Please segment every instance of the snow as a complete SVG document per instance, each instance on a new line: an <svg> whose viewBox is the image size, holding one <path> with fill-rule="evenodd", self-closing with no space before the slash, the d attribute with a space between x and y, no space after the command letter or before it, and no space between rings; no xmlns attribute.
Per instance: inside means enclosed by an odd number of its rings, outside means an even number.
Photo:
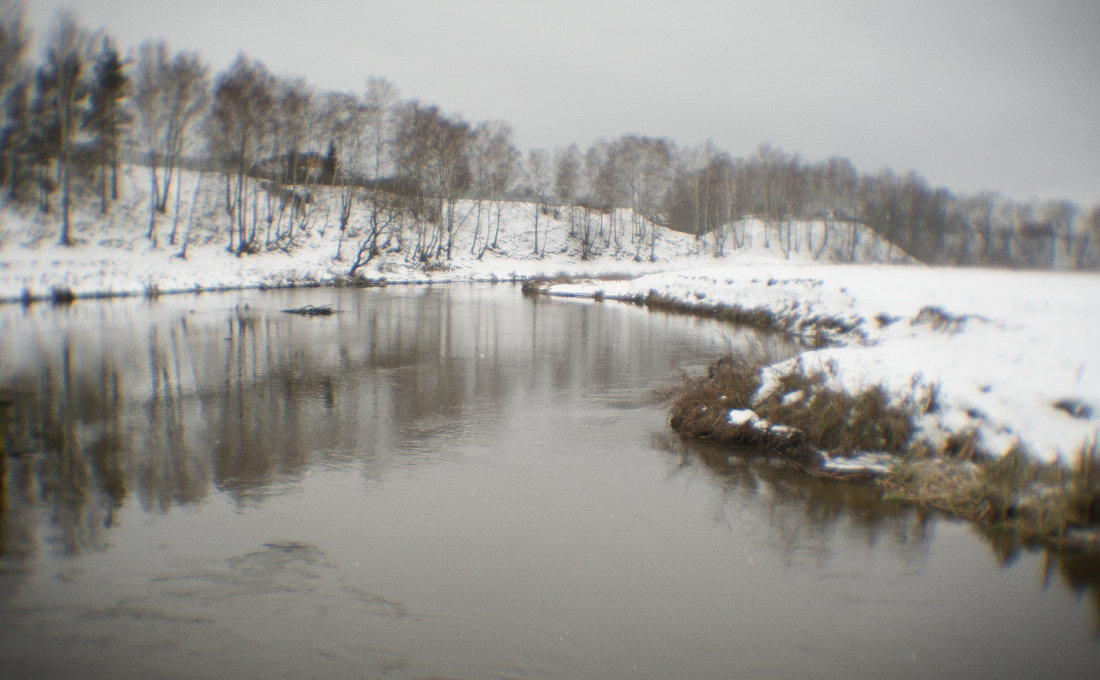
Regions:
<svg viewBox="0 0 1100 680"><path fill-rule="evenodd" d="M845 474L858 473L867 473L875 475L884 475L888 473L893 459L889 454L864 452L850 457L834 456L823 454L823 461L822 468L828 471Z"/></svg>
<svg viewBox="0 0 1100 680"><path fill-rule="evenodd" d="M629 218L619 245L604 246L597 256L582 262L578 237L570 237L567 213L540 216L541 255L534 255L533 205L524 203L504 204L498 245L479 259L471 254L476 204L462 200L457 209L462 221L451 260L432 272L411 260L409 243L401 252L386 252L359 272L368 278L391 283L508 280L534 277L622 275L623 279L554 285L548 292L561 296L633 300L655 293L688 306L708 309L718 305L764 310L794 327L813 320L833 319L832 346L803 352L797 360L827 370L831 386L852 391L880 383L899 399L918 389L935 389L938 408L920 423L922 434L935 444L951 434L976 430L982 447L997 455L1020 443L1041 462L1070 461L1082 445L1100 432L1100 368L1095 360L1100 332L1100 275L935 268L904 263L910 258L869 231L820 222L791 224L799 250L785 251L775 228L753 219L738 224L741 248L727 242L725 256L716 258L711 243L658 227L654 261L649 261L649 247L631 246ZM219 178L207 174L196 195L197 173L183 173L178 221L174 206L158 220L156 245L146 238L149 216L147 169L128 166L122 176L122 200L104 217L90 196L77 201L73 218L75 247L58 247L58 217L8 205L0 208L0 301L50 298L57 289L79 296L130 295L233 288L334 283L347 272L350 262L333 260L337 245L336 217L325 210L324 190L291 253L275 250L239 257L227 252L226 215L219 203ZM193 221L187 260L177 257L181 245L168 245L167 233L175 222L182 234ZM1086 406L1079 418L1053 405L1070 399ZM850 233L857 233L856 259L869 264L834 264L852 258ZM349 223L352 230L365 219L359 210ZM345 256L354 249L354 239L344 242Z"/></svg>
<svg viewBox="0 0 1100 680"><path fill-rule="evenodd" d="M759 421L757 414L753 411L749 409L731 409L727 415L727 423L733 426L739 426L749 424L752 426Z"/></svg>

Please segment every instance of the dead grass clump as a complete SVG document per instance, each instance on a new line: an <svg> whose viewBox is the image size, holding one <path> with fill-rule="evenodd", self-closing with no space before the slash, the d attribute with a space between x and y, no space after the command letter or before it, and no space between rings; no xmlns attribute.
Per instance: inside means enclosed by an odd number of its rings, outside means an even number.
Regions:
<svg viewBox="0 0 1100 680"><path fill-rule="evenodd" d="M687 378L674 397L671 424L679 433L709 438L721 442L782 447L797 444L832 454L847 455L863 451L899 453L907 450L914 427L913 411L908 404L894 405L885 389L875 386L853 396L827 387L824 372L809 372L799 363L776 379L776 384L765 397L755 401L761 385L760 369L773 363L775 356L759 350L723 357L713 364L704 378ZM730 419L730 411L742 411L737 417Z"/></svg>
<svg viewBox="0 0 1100 680"><path fill-rule="evenodd" d="M1076 471L1059 464L1047 465L1035 463L1021 447L1015 447L1000 458L976 461L960 458L924 458L910 457L896 464L887 478L882 481L887 498L905 501L1014 532L1022 538L1096 549L1100 547L1096 530L1100 520L1100 446L1094 441L1082 446Z"/></svg>
<svg viewBox="0 0 1100 680"><path fill-rule="evenodd" d="M718 304L701 306L697 304L692 304L660 294L655 290L650 290L646 296L633 301L654 310L713 317L739 326L772 332L788 333L791 329L769 310L764 308L754 308L748 309L733 305Z"/></svg>
<svg viewBox="0 0 1100 680"><path fill-rule="evenodd" d="M879 385L851 395L829 388L826 371L807 371L799 361L773 381L763 397L758 396L762 383L761 369L775 363L776 353L757 350L721 357L701 378L685 378L673 395L671 426L682 434L707 438L722 443L782 451L789 456L814 456L815 450L846 457L858 452L883 452L894 455L894 462L880 481L886 497L980 522L997 530L1007 530L1022 538L1100 552L1100 437L1082 444L1074 469L1062 464L1040 464L1019 445L998 458L983 449L976 430L955 433L939 446L914 436L918 416L937 410L938 385L928 386L898 403Z"/></svg>
<svg viewBox="0 0 1100 680"><path fill-rule="evenodd" d="M521 292L528 295L544 293L549 287L560 284L565 284L574 282L583 277L575 276L565 272L560 272L552 276L546 275L535 276L524 280L521 286Z"/></svg>
<svg viewBox="0 0 1100 680"><path fill-rule="evenodd" d="M819 371L808 372L800 364L779 379L778 387L756 404L756 409L764 418L793 427L802 432L807 443L822 451L844 455L859 451L899 453L907 450L914 427L912 410L906 405L893 404L887 391L878 385L852 395L826 387L825 373Z"/></svg>
<svg viewBox="0 0 1100 680"><path fill-rule="evenodd" d="M710 366L706 375L699 378L684 376L681 386L673 392L670 423L674 430L685 435L703 437L724 443L765 444L768 438L766 433L753 428L747 423L732 426L727 415L732 409L751 409L753 397L761 384L760 370L773 360L772 351L758 345L746 352L734 353L722 357Z"/></svg>
<svg viewBox="0 0 1100 680"><path fill-rule="evenodd" d="M441 273L453 271L453 266L445 261L435 258L423 258L420 264L420 269L425 273Z"/></svg>

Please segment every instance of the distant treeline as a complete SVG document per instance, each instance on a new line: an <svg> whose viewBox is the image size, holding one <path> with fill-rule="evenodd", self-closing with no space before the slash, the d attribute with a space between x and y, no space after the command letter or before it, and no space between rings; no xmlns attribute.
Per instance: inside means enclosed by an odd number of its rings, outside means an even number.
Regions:
<svg viewBox="0 0 1100 680"><path fill-rule="evenodd" d="M471 122L415 100L401 100L397 88L386 79L370 77L363 93L319 91L301 78L274 75L261 63L242 54L224 71L213 75L198 53L172 50L162 41L149 41L124 57L108 34L86 30L71 11L57 15L38 63L28 60L29 32L19 0L0 0L0 183L3 200L36 206L45 213L60 210L61 242L69 244L72 195L93 196L104 214L119 197L118 170L123 161L143 165L149 170L150 203L149 236L155 239L157 217L178 199L180 171L184 168L223 176L226 229L231 249L243 254L257 249L262 200L270 212L274 195L293 211L304 200L313 200L309 185L332 187L324 194L345 229L353 210L367 210L373 230L398 222L414 224L416 255L424 260L450 256L456 228L455 199L477 199L480 230L482 201L489 212L504 199L533 201L537 243L539 215L551 206L581 208L584 215L610 215L612 231L617 207L660 224L714 241L716 254L739 245L730 225L745 217L758 217L789 238L791 222L813 220L864 225L927 263L1073 269L1100 268L1100 203L1086 210L1068 201L1019 202L989 192L967 197L930 184L917 173L860 173L846 157L810 162L766 144L744 159L712 146L680 147L669 139L629 135L589 146L519 151L510 124L500 121ZM631 242L645 242L644 227L635 222Z"/></svg>

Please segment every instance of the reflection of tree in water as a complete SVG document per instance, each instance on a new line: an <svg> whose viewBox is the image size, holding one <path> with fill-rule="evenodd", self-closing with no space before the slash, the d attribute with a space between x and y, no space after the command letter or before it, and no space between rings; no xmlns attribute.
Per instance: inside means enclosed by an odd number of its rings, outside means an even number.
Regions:
<svg viewBox="0 0 1100 680"><path fill-rule="evenodd" d="M1094 623L1097 635L1100 635L1100 559L1077 551L1052 549L1037 545L1027 545L1012 534L978 525L976 530L989 544L999 564L1003 567L1011 566L1026 552L1041 552L1043 566L1042 583L1045 590L1054 578L1060 577L1064 584L1081 598L1087 598L1092 602L1094 614Z"/></svg>
<svg viewBox="0 0 1100 680"><path fill-rule="evenodd" d="M330 459L341 464L354 460L364 475L375 478L396 456L429 449L432 438L467 427L477 403L502 401L511 387L507 360L497 349L495 324L508 320L495 309L476 312L473 329L454 320L447 296L430 300L411 299L402 305L374 305L319 323L315 320L237 309L217 321L197 321L185 314L169 320L149 319L141 310L121 331L93 330L54 322L43 329L28 327L41 337L17 363L15 372L0 375L4 391L19 397L5 400L0 525L0 556L32 556L44 523L65 553L102 547L118 508L132 495L146 511L167 512L174 506L201 502L216 487L240 503L251 503L301 478L310 466ZM478 418L497 418L495 409L483 409Z"/></svg>
<svg viewBox="0 0 1100 680"><path fill-rule="evenodd" d="M636 318L597 307L546 303L526 304L518 314L513 300L487 294L487 301L426 288L382 295L350 294L341 301L342 314L314 320L243 306L194 314L173 302L76 306L64 313L43 308L19 332L28 341L0 374L3 387L20 393L4 438L11 441L5 480L2 549L10 555L16 540L29 545L39 523L51 525L67 551L101 546L120 505L133 496L146 511L167 512L174 506L201 503L216 488L238 503L253 503L300 481L312 465L351 465L371 479L393 466L447 459L457 440L472 433L490 441L495 424L527 415L526 396L552 389L570 400L593 394L634 394L639 377L653 381L653 352L668 336Z"/></svg>
<svg viewBox="0 0 1100 680"><path fill-rule="evenodd" d="M927 515L901 505L882 501L873 490L864 485L820 479L794 470L771 459L749 451L742 454L735 450L700 441L669 435L658 439L657 445L679 457L679 466L700 464L710 472L722 491L725 506L736 502L737 497L749 494L763 503L766 511L762 515L777 538L776 546L788 562L802 555L809 556L815 563L824 564L831 556L833 540L839 535L860 535L869 547L885 542L911 563L920 564L926 559L931 526Z"/></svg>
<svg viewBox="0 0 1100 680"><path fill-rule="evenodd" d="M778 546L788 561L805 552L823 564L830 557L830 540L838 534L855 532L865 537L868 545L876 545L885 539L908 559L920 563L926 558L937 515L885 500L873 486L855 482L820 479L790 468L751 451L742 453L706 442L669 435L655 438L655 445L679 457L679 467L700 464L708 470L723 492L723 507L735 504L739 496L749 493L767 505L766 519L778 538ZM1092 601L1094 614L1100 627L1100 560L1077 552L1052 550L1023 544L1011 534L979 528L1002 567L1010 566L1026 551L1043 551L1044 587L1052 578L1060 577L1068 588Z"/></svg>
<svg viewBox="0 0 1100 680"><path fill-rule="evenodd" d="M0 552L5 556L29 556L36 551L33 526L44 512L55 533L48 538L66 554L77 553L88 547L102 548L105 544L105 531L113 522L114 513L127 494L126 473L118 458L120 437L119 422L115 416L119 402L117 374L104 362L85 371L73 361L80 348L66 336L56 356L38 363L39 370L12 376L10 386L15 398L9 409L10 419L3 428L5 457L3 533L0 537Z"/></svg>

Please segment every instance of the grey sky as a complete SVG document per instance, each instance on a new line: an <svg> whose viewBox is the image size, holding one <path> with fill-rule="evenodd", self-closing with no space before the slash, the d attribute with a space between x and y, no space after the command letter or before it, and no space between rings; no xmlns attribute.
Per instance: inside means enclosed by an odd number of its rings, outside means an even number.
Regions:
<svg viewBox="0 0 1100 680"><path fill-rule="evenodd" d="M931 182L963 193L992 188L1015 198L1070 198L1085 206L1100 202L1100 6L1099 0L778 0L754 2L739 0L104 0L29 0L26 5L39 35L58 6L72 6L87 26L107 29L125 51L148 37L164 37L174 49L196 49L218 72L241 50L278 73L303 75L317 87L360 91L368 75L382 75L399 85L402 96L436 104L471 121L494 118L510 121L523 148L580 143L632 133L669 137L686 146L710 139L736 156L748 156L764 141L814 161L842 154L867 173L888 166L899 172L917 170Z"/></svg>

